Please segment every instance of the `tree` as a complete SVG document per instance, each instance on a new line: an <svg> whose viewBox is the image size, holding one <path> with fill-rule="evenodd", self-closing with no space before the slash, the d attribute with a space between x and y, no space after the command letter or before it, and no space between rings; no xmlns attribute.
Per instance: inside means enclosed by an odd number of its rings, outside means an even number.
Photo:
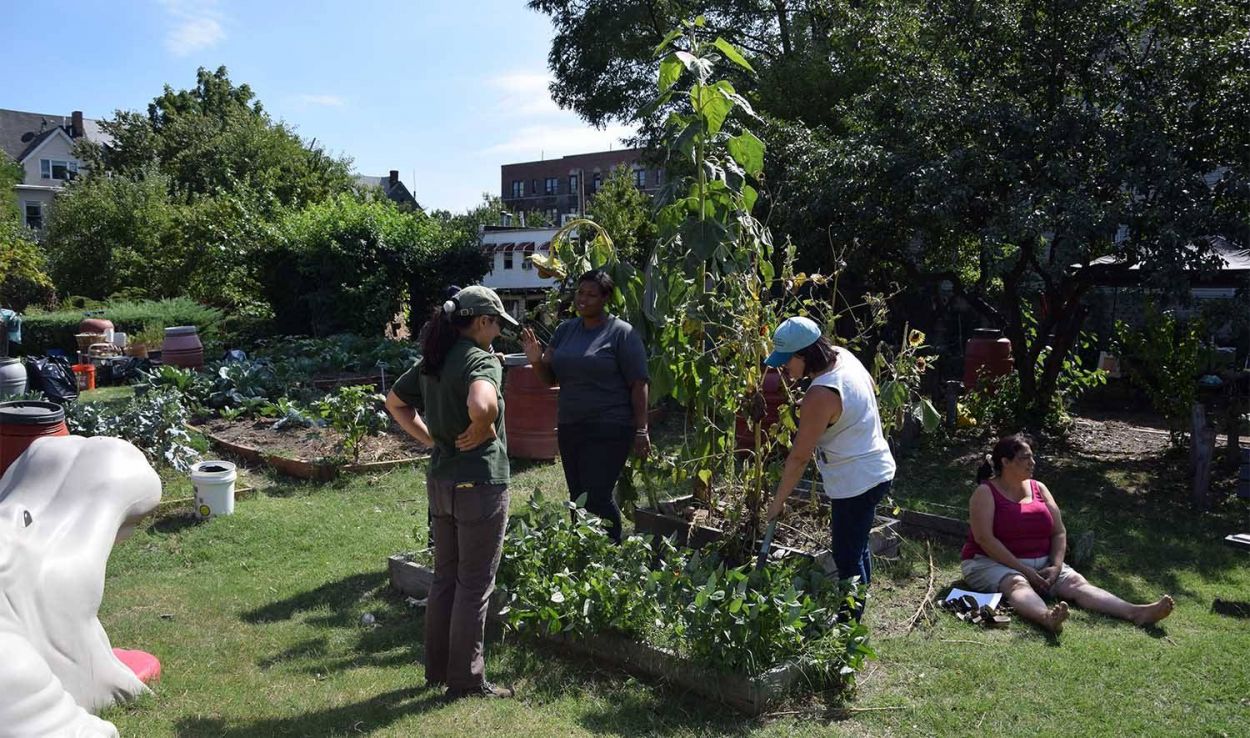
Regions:
<svg viewBox="0 0 1250 738"><path fill-rule="evenodd" d="M180 250L174 247L174 209L167 201L167 179L162 175L149 171L140 178L89 176L70 182L58 197L48 219L44 245L47 251L51 276L62 294L79 295L100 299L128 288L141 288L150 298L171 297L182 294L188 276Z"/></svg>
<svg viewBox="0 0 1250 738"><path fill-rule="evenodd" d="M15 196L10 194L0 197L0 306L20 312L32 305L50 306L56 301L52 282L45 271L46 260L42 251L23 225ZM0 192L15 193L13 186L22 180L24 172L5 155L0 155Z"/></svg>
<svg viewBox="0 0 1250 738"><path fill-rule="evenodd" d="M642 268L655 246L656 229L652 216L650 198L636 187L630 170L622 165L616 168L605 181L588 207L588 217L606 230L612 239L619 259L636 267Z"/></svg>
<svg viewBox="0 0 1250 738"><path fill-rule="evenodd" d="M350 161L329 156L315 141L305 142L285 123L272 121L247 84L234 85L223 66L212 72L200 67L195 88L176 91L168 85L148 106L147 114L118 111L113 118L102 122L100 127L114 140L108 145L81 143L79 156L89 164L92 172L137 176L152 168L167 176L171 198L186 203L198 196L240 191L272 194L277 202L284 205L318 201L351 189Z"/></svg>
<svg viewBox="0 0 1250 738"><path fill-rule="evenodd" d="M792 236L806 266L832 268L843 256L862 278L924 290L946 280L989 322L1003 328L1015 347L1024 419L1034 423L1054 406L1058 383L1085 321L1085 298L1102 271L1139 263L1149 281L1176 289L1181 271L1210 263L1209 235L1246 245L1250 162L1250 48L1244 44L1250 18L1239 0L1083 3L1076 0L929 3L915 0L846 4L721 1L702 4L712 31L729 35L726 20L740 19L751 63L761 70L759 87L741 86L767 120L770 145L762 195L773 210L768 221ZM558 33L550 57L557 99L592 121L637 116L646 96L632 93L632 65L657 27L639 18L648 7L670 13L679 3L533 1L530 6L551 14ZM592 21L606 32L574 38ZM596 61L612 54L625 59L616 68ZM1102 256L1113 256L1121 266L1093 266Z"/></svg>

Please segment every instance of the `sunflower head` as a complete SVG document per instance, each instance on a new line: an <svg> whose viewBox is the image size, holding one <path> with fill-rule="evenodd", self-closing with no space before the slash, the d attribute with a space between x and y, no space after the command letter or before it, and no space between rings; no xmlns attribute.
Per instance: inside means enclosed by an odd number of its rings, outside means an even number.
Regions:
<svg viewBox="0 0 1250 738"><path fill-rule="evenodd" d="M917 357L916 364L916 369L920 372L924 372L927 367L927 360L923 357Z"/></svg>
<svg viewBox="0 0 1250 738"><path fill-rule="evenodd" d="M908 340L909 346L916 347L923 343L925 339L925 333L914 329L909 332Z"/></svg>

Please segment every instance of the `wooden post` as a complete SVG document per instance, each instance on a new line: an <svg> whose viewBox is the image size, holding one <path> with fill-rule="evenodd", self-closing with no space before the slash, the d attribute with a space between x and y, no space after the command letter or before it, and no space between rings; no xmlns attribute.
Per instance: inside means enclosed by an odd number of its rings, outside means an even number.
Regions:
<svg viewBox="0 0 1250 738"><path fill-rule="evenodd" d="M1188 452L1188 468L1190 475L1194 474L1197 468L1197 456L1199 445L1198 439L1207 424L1204 406L1200 402L1196 402L1191 407L1190 442Z"/></svg>
<svg viewBox="0 0 1250 738"><path fill-rule="evenodd" d="M1215 431L1207 422L1202 403L1194 403L1191 414L1192 424L1190 456L1193 476L1193 501L1198 510L1207 510L1210 506L1210 482L1215 443Z"/></svg>
<svg viewBox="0 0 1250 738"><path fill-rule="evenodd" d="M944 385L945 399L945 424L948 430L952 430L956 428L957 424L958 410L958 399L963 390L963 383L957 380L947 380Z"/></svg>
<svg viewBox="0 0 1250 738"><path fill-rule="evenodd" d="M1240 462L1240 412L1243 406L1243 397L1240 391L1241 379L1231 372L1226 382L1228 389L1227 398L1227 406L1224 421L1224 427L1227 438L1226 453L1224 465L1228 470L1235 470Z"/></svg>

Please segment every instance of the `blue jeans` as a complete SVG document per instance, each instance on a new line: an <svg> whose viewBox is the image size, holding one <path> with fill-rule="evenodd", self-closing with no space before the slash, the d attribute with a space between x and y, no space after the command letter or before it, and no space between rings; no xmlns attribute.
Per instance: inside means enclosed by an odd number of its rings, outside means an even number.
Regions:
<svg viewBox="0 0 1250 738"><path fill-rule="evenodd" d="M832 536L831 551L838 570L839 577L845 580L858 576L860 583L866 587L871 582L871 555L869 547L869 535L873 525L877 506L891 488L892 480L881 483L854 497L841 499L831 499L831 528ZM865 603L860 601L853 616L858 621L862 616Z"/></svg>

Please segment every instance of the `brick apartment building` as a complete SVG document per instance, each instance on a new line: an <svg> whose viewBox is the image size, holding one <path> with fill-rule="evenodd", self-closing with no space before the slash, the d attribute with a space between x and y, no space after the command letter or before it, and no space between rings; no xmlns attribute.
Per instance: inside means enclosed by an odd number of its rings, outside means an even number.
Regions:
<svg viewBox="0 0 1250 738"><path fill-rule="evenodd" d="M644 192L654 195L663 181L664 173L662 169L650 168L643 160L643 152L640 148L572 155L554 159L501 165L501 198L506 208L514 214L542 212L557 226L569 218L585 213L587 204L616 167L624 166L632 171L635 184Z"/></svg>

